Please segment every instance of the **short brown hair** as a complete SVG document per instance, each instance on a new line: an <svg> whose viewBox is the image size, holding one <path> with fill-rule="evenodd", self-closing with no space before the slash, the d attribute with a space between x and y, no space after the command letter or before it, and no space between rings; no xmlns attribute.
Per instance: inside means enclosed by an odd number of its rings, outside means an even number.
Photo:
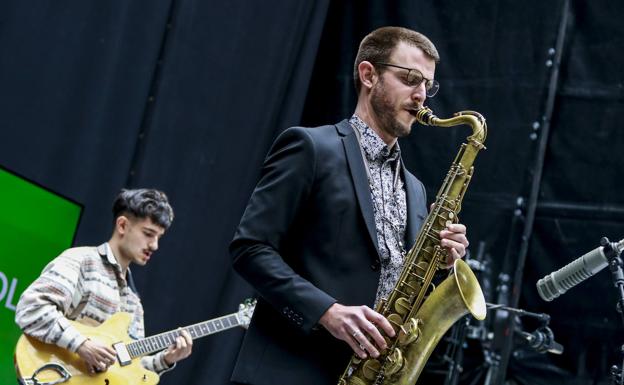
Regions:
<svg viewBox="0 0 624 385"><path fill-rule="evenodd" d="M353 75L354 79L356 92L359 93L361 85L358 68L359 64L364 61L368 61L372 63L381 62L388 62L394 49L401 41L419 48L437 63L440 59L436 48L432 42L424 35L420 33L406 28L390 26L379 28L371 32L361 41L354 65Z"/></svg>

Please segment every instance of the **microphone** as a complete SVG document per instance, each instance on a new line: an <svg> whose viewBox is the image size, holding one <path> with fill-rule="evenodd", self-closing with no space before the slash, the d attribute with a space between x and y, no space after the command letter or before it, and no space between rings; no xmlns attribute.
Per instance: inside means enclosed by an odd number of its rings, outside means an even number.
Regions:
<svg viewBox="0 0 624 385"><path fill-rule="evenodd" d="M624 250L624 238L616 243L610 243L604 237L601 241L602 245L580 257L562 268L546 276L538 281L536 285L539 294L542 299L546 301L551 301L586 279L604 269L609 263L607 256L605 254L605 247L608 247L607 253L614 252L618 255Z"/></svg>
<svg viewBox="0 0 624 385"><path fill-rule="evenodd" d="M531 333L529 333L522 331L518 333L522 336L527 343L531 348L540 353L545 353L547 352L555 354L562 354L564 349L562 345L554 341L554 335L551 329L547 327L543 327L538 329Z"/></svg>

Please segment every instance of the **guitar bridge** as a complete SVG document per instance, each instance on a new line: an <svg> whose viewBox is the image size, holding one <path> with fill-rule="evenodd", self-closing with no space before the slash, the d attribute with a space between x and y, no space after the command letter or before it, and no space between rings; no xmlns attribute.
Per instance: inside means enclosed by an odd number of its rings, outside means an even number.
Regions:
<svg viewBox="0 0 624 385"><path fill-rule="evenodd" d="M119 342L114 344L113 345L114 350L115 349L117 357L119 363L122 367L130 364L131 362L131 358L126 346L123 342Z"/></svg>

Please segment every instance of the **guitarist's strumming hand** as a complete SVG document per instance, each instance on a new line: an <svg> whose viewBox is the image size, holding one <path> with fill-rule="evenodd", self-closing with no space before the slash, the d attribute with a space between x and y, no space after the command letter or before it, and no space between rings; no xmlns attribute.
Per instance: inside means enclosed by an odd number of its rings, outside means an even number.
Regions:
<svg viewBox="0 0 624 385"><path fill-rule="evenodd" d="M88 339L83 343L81 344L77 351L77 353L85 362L90 373L102 372L107 370L115 361L116 358L114 350L110 347L93 340Z"/></svg>
<svg viewBox="0 0 624 385"><path fill-rule="evenodd" d="M175 345L171 345L165 352L164 358L166 363L170 366L179 361L188 357L191 353L193 344L192 339L190 335L186 330L181 329L181 335L176 338Z"/></svg>

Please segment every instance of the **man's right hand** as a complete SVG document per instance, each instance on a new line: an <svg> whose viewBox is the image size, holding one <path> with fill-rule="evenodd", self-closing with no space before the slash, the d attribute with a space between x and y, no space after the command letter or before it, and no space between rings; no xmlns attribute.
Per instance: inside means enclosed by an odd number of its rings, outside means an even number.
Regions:
<svg viewBox="0 0 624 385"><path fill-rule="evenodd" d="M367 353L374 357L379 357L380 351L387 348L386 342L379 330L380 328L387 336L394 337L395 332L388 320L380 314L366 306L345 306L335 303L323 314L318 323L324 327L335 337L348 343L355 353L362 358L367 358Z"/></svg>
<svg viewBox="0 0 624 385"><path fill-rule="evenodd" d="M112 348L95 341L87 339L84 343L81 344L77 351L77 353L85 362L90 373L102 372L107 370L116 360L116 353Z"/></svg>

